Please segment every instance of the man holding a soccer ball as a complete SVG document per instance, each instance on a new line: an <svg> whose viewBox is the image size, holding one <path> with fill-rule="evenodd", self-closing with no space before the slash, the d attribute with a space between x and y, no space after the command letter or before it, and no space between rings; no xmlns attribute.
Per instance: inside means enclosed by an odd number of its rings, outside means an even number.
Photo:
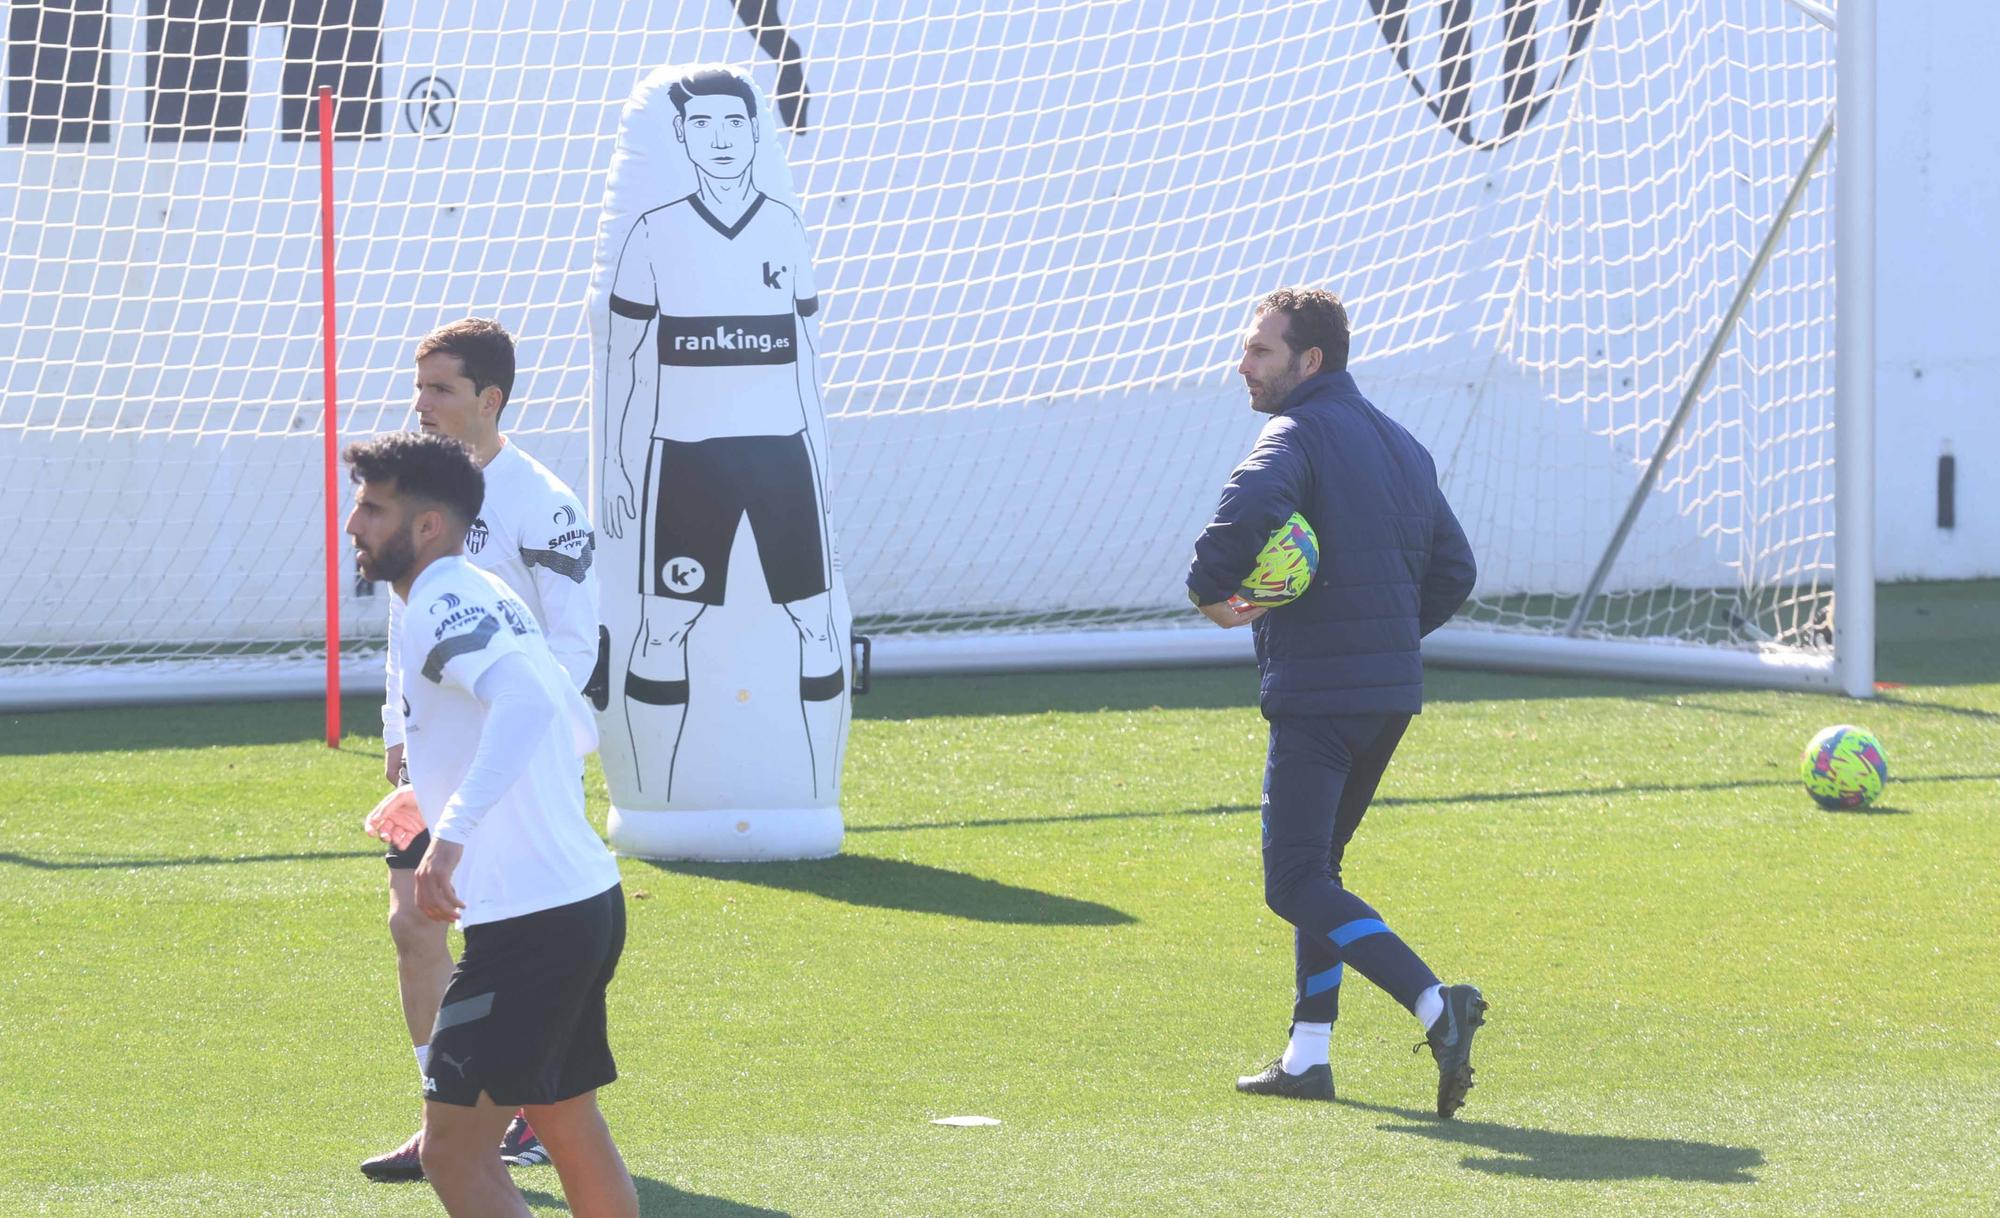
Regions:
<svg viewBox="0 0 2000 1218"><path fill-rule="evenodd" d="M1439 1070L1437 1113L1447 1119L1462 1105L1473 1078L1469 1047L1487 1005L1473 985L1445 986L1369 904L1341 886L1341 859L1411 718L1422 706L1421 638L1449 620L1472 591L1476 567L1465 535L1439 487L1433 458L1405 429L1367 401L1346 369L1350 330L1342 302L1329 291L1285 288L1259 301L1239 365L1253 409L1270 417L1252 450L1230 477L1213 520L1198 539L1187 582L1191 600L1220 627L1253 624L1261 677L1260 706L1271 727L1262 801L1265 892L1268 907L1295 927L1296 991L1289 1044L1261 1073L1237 1080L1244 1093L1333 1100L1328 1043L1346 963L1416 1015Z"/></svg>

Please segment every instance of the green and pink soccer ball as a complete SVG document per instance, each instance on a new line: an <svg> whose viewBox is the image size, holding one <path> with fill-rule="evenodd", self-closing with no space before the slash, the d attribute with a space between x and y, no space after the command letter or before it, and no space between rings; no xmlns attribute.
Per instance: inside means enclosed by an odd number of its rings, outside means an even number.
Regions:
<svg viewBox="0 0 2000 1218"><path fill-rule="evenodd" d="M1304 594L1315 576L1319 559L1317 539L1310 525L1301 514L1295 513L1273 533L1260 552L1256 567L1230 600L1240 611L1253 607L1274 608L1288 604Z"/></svg>
<svg viewBox="0 0 2000 1218"><path fill-rule="evenodd" d="M1807 743L1801 761L1801 779L1809 795L1825 809L1852 809L1866 806L1880 797L1888 779L1886 760L1879 740L1866 729L1850 725L1837 725L1824 728Z"/></svg>

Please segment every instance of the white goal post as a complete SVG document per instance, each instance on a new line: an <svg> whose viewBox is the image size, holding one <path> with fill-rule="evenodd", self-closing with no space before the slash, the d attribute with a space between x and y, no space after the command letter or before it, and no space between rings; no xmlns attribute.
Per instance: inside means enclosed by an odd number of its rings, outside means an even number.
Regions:
<svg viewBox="0 0 2000 1218"><path fill-rule="evenodd" d="M855 0L284 0L7 0L6 138L0 149L0 479L13 510L0 542L0 708L316 692L324 672L317 148L311 94L334 90L342 433L354 437L409 424L410 348L432 326L472 313L499 317L522 341L511 436L586 491L592 361L585 301L619 108L640 76L666 62L743 64L777 103L816 254L835 523L859 632L873 636L876 671L958 671L1198 662L1247 655L1247 638L1205 626L1180 592L1191 542L1257 427L1233 368L1250 305L1269 288L1306 282L1340 291L1355 322L1353 368L1364 391L1429 445L1481 562L1474 602L1425 649L1445 662L1831 690L1873 691L1873 0L1529 0ZM353 686L378 678L383 601L343 560L341 622Z"/></svg>

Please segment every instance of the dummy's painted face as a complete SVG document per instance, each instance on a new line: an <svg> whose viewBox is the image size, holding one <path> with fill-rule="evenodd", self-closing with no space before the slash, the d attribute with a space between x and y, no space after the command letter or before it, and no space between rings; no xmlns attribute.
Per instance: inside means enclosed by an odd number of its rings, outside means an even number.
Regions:
<svg viewBox="0 0 2000 1218"><path fill-rule="evenodd" d="M1318 371L1317 348L1294 354L1286 338L1287 317L1282 313L1274 310L1257 314L1243 341L1244 354L1237 371L1245 378L1252 409L1269 415L1278 412L1287 396L1304 380Z"/></svg>
<svg viewBox="0 0 2000 1218"><path fill-rule="evenodd" d="M690 158L701 172L711 177L729 180L739 178L752 167L757 140L756 127L740 97L724 94L689 97L684 114L675 119L676 135L683 143Z"/></svg>

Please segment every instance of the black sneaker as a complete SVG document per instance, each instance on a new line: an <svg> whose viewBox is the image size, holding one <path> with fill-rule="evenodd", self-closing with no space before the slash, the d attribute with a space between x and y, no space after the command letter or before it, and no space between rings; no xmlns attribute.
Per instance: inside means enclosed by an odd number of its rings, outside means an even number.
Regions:
<svg viewBox="0 0 2000 1218"><path fill-rule="evenodd" d="M550 1162L550 1156L527 1121L524 1114L517 1111L504 1134L500 1147L502 1161L510 1166L519 1167L542 1165Z"/></svg>
<svg viewBox="0 0 2000 1218"><path fill-rule="evenodd" d="M1297 1074L1289 1074L1282 1069L1282 1057L1273 1061L1257 1075L1239 1077L1235 1088L1246 1094L1277 1096L1287 1098L1323 1101L1334 1101L1335 1090L1330 1068L1327 1064L1314 1065Z"/></svg>
<svg viewBox="0 0 2000 1218"><path fill-rule="evenodd" d="M420 1160L421 1134L420 1130L397 1149L366 1160L360 1165L360 1170L373 1181L412 1181L424 1179L424 1172Z"/></svg>
<svg viewBox="0 0 2000 1218"><path fill-rule="evenodd" d="M1477 1028L1483 1025L1487 1005L1476 986L1456 985L1442 989L1443 1011L1417 1049L1429 1047L1439 1068L1437 1114L1442 1119L1450 1119L1463 1104L1473 1081L1474 1070L1470 1060L1472 1039Z"/></svg>

